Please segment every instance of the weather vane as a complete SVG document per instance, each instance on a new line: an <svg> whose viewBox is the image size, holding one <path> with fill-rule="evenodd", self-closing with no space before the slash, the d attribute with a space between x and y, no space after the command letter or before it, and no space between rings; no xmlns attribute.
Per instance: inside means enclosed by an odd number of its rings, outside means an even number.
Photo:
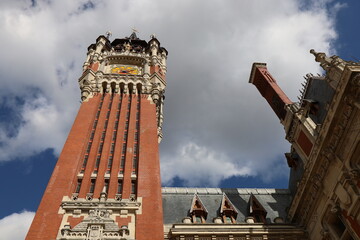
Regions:
<svg viewBox="0 0 360 240"><path fill-rule="evenodd" d="M134 33L138 33L139 31L134 27L131 28Z"/></svg>

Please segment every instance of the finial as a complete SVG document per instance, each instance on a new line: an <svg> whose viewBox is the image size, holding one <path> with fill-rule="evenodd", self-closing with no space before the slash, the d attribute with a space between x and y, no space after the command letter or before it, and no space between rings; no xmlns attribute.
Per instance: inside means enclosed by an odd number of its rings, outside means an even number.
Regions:
<svg viewBox="0 0 360 240"><path fill-rule="evenodd" d="M311 49L310 52L312 54L315 56L315 61L318 62L322 63L326 62L329 63L331 62L329 58L327 57L325 53L321 52L317 52L313 49Z"/></svg>
<svg viewBox="0 0 360 240"><path fill-rule="evenodd" d="M311 49L310 52L312 54L316 57L317 52L313 49Z"/></svg>
<svg viewBox="0 0 360 240"><path fill-rule="evenodd" d="M107 39L108 39L112 36L112 32L111 31L107 31L106 34L105 34Z"/></svg>
<svg viewBox="0 0 360 240"><path fill-rule="evenodd" d="M155 33L151 34L150 37L151 39L155 39L156 37Z"/></svg>

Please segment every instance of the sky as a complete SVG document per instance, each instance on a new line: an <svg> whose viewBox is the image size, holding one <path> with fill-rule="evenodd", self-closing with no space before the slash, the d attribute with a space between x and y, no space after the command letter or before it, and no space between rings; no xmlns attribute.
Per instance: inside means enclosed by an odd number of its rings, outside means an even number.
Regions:
<svg viewBox="0 0 360 240"><path fill-rule="evenodd" d="M162 180L164 186L211 187L254 187L287 188L289 170L283 154L289 150L289 145L284 138L285 133L276 116L254 86L248 83L252 62L266 62L270 72L291 100L296 101L305 74L323 72L309 52L310 48L331 55L335 54L346 60L360 61L359 33L354 27L358 20L359 1L332 0L267 0L200 0L196 1L142 0L83 0L79 1L67 0L1 0L0 5L0 85L0 189L2 193L0 200L0 239L23 239L31 222L80 104L80 90L76 79L80 77L88 46L109 29L113 34L110 40L130 36L132 26L139 30L138 37L148 41L154 32L162 46L168 50L167 86L165 104L164 136L160 149Z"/></svg>

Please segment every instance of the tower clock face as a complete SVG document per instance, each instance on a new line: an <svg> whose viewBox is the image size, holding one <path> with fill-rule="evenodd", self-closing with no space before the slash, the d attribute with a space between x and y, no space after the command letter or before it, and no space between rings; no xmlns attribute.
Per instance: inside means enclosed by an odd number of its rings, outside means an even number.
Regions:
<svg viewBox="0 0 360 240"><path fill-rule="evenodd" d="M136 75L140 74L140 69L136 66L123 65L119 66L116 66L111 69L111 73L113 74L130 75Z"/></svg>

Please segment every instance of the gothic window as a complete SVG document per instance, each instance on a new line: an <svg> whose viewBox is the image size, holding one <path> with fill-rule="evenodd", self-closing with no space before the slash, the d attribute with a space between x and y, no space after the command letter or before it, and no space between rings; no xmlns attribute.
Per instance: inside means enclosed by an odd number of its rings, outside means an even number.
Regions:
<svg viewBox="0 0 360 240"><path fill-rule="evenodd" d="M253 194L251 194L248 204L248 215L254 217L254 221L258 223L266 223L266 218L267 212L264 208L256 198Z"/></svg>
<svg viewBox="0 0 360 240"><path fill-rule="evenodd" d="M208 213L205 207L196 193L192 201L192 204L190 210L190 216L192 220L193 223L205 223L206 221L207 215Z"/></svg>

